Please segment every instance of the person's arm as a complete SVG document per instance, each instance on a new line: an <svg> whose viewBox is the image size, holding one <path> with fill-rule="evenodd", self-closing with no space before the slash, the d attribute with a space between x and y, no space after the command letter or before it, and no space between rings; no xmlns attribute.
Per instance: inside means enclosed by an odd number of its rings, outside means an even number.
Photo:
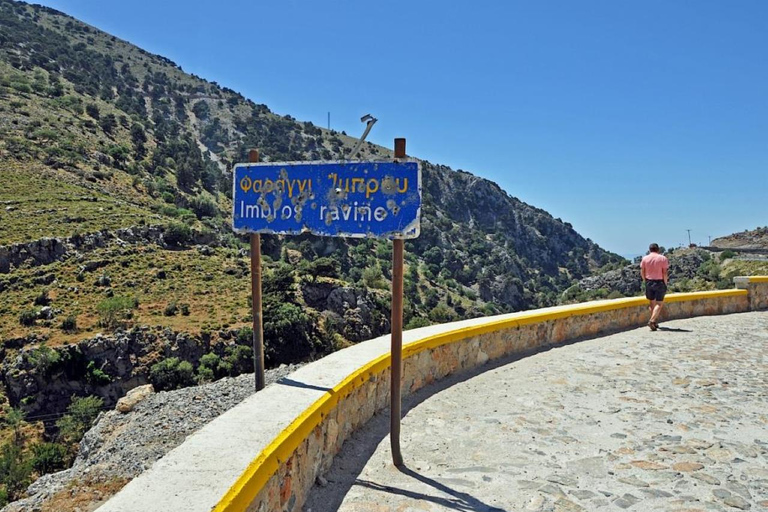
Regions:
<svg viewBox="0 0 768 512"><path fill-rule="evenodd" d="M640 268L641 278L644 283L646 280L645 273L645 269L643 263L641 262Z"/></svg>
<svg viewBox="0 0 768 512"><path fill-rule="evenodd" d="M668 269L669 268L665 267L663 269L663 279L666 286L668 283Z"/></svg>

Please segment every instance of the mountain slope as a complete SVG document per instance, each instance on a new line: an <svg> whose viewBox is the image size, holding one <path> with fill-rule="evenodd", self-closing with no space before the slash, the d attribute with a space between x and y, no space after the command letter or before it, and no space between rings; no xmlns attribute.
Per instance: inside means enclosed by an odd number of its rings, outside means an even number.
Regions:
<svg viewBox="0 0 768 512"><path fill-rule="evenodd" d="M225 246L239 247L229 228L230 168L235 161L244 161L247 148L258 147L264 161L336 158L349 149L354 139L276 114L229 89L187 74L167 59L156 56L51 9L3 0L0 4L2 31L0 64L2 157L2 201L6 206L0 228L2 245L139 225L165 225L178 220L197 230L217 235ZM466 316L467 311L505 311L553 304L559 292L597 267L616 259L550 215L513 198L485 179L424 163L425 200L423 237L408 245L420 266L411 276L427 290L437 290L438 304L430 300L430 310L441 303L459 302L458 316ZM304 238L269 241L266 253L285 258L284 249L298 250L302 259L331 254L341 265L341 281L356 283L367 267L384 267L382 278L387 278L387 259L378 244ZM388 158L390 151L368 143L359 155L366 158ZM429 317L422 307L414 316Z"/></svg>

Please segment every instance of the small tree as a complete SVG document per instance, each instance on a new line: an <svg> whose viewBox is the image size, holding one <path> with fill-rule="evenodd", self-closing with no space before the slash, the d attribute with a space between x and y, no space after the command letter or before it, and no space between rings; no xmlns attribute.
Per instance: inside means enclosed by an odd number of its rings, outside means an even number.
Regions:
<svg viewBox="0 0 768 512"><path fill-rule="evenodd" d="M25 457L21 447L11 443L6 443L0 449L0 483L4 484L7 497L11 500L19 499L31 481L32 466L30 461Z"/></svg>
<svg viewBox="0 0 768 512"><path fill-rule="evenodd" d="M67 409L67 414L57 421L56 424L59 429L59 437L66 443L72 445L79 443L85 433L90 429L103 406L103 400L95 396L77 397L73 396L71 403Z"/></svg>
<svg viewBox="0 0 768 512"><path fill-rule="evenodd" d="M61 356L59 352L43 344L38 347L26 353L27 361L32 364L41 375L48 375L61 360Z"/></svg>
<svg viewBox="0 0 768 512"><path fill-rule="evenodd" d="M114 163L117 167L121 167L127 160L130 154L130 150L126 146L120 145L112 145L107 149L107 153L112 159Z"/></svg>
<svg viewBox="0 0 768 512"><path fill-rule="evenodd" d="M56 443L40 443L32 446L33 457L31 463L33 468L41 475L64 469L67 465L68 459L66 446Z"/></svg>
<svg viewBox="0 0 768 512"><path fill-rule="evenodd" d="M201 120L205 120L209 118L210 112L210 107L205 100L200 100L194 104L192 110L196 117Z"/></svg>
<svg viewBox="0 0 768 512"><path fill-rule="evenodd" d="M2 421L7 426L13 431L13 440L14 444L20 447L23 445L23 438L21 429L25 423L25 414L21 409L11 408L7 411L6 411Z"/></svg>
<svg viewBox="0 0 768 512"><path fill-rule="evenodd" d="M131 127L131 138L133 143L137 146L142 145L147 142L147 138L144 129L142 125L135 122Z"/></svg>
<svg viewBox="0 0 768 512"><path fill-rule="evenodd" d="M123 321L131 316L132 310L138 306L138 302L135 298L127 296L116 296L104 300L99 303L97 308L100 318L100 326L110 329L114 329L122 325Z"/></svg>

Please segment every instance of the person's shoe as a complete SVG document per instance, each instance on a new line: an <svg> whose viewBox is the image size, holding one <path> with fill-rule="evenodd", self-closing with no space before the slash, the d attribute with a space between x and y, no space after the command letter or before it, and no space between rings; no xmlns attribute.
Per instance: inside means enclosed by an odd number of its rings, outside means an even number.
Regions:
<svg viewBox="0 0 768 512"><path fill-rule="evenodd" d="M658 327L658 325L654 322L649 320L648 325L651 331L656 331Z"/></svg>

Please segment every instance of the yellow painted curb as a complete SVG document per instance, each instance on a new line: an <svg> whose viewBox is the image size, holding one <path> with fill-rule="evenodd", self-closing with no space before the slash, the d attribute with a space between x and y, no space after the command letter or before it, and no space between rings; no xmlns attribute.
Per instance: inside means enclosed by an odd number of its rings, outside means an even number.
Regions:
<svg viewBox="0 0 768 512"><path fill-rule="evenodd" d="M253 500L277 471L281 463L289 458L300 445L342 399L377 375L389 369L391 362L391 354L385 354L362 366L312 404L276 437L251 463L214 508L212 512L244 512ZM464 339L496 331L555 320L572 316L579 316L634 307L645 307L649 302L643 297L630 297L584 304L567 305L536 311L520 313L511 318L493 321L480 325L461 328L420 339L403 346L403 360L421 352ZM748 296L748 290L722 290L716 291L668 294L665 300L669 302L677 302L729 297ZM768 276L759 278L766 280L758 282L768 282Z"/></svg>

